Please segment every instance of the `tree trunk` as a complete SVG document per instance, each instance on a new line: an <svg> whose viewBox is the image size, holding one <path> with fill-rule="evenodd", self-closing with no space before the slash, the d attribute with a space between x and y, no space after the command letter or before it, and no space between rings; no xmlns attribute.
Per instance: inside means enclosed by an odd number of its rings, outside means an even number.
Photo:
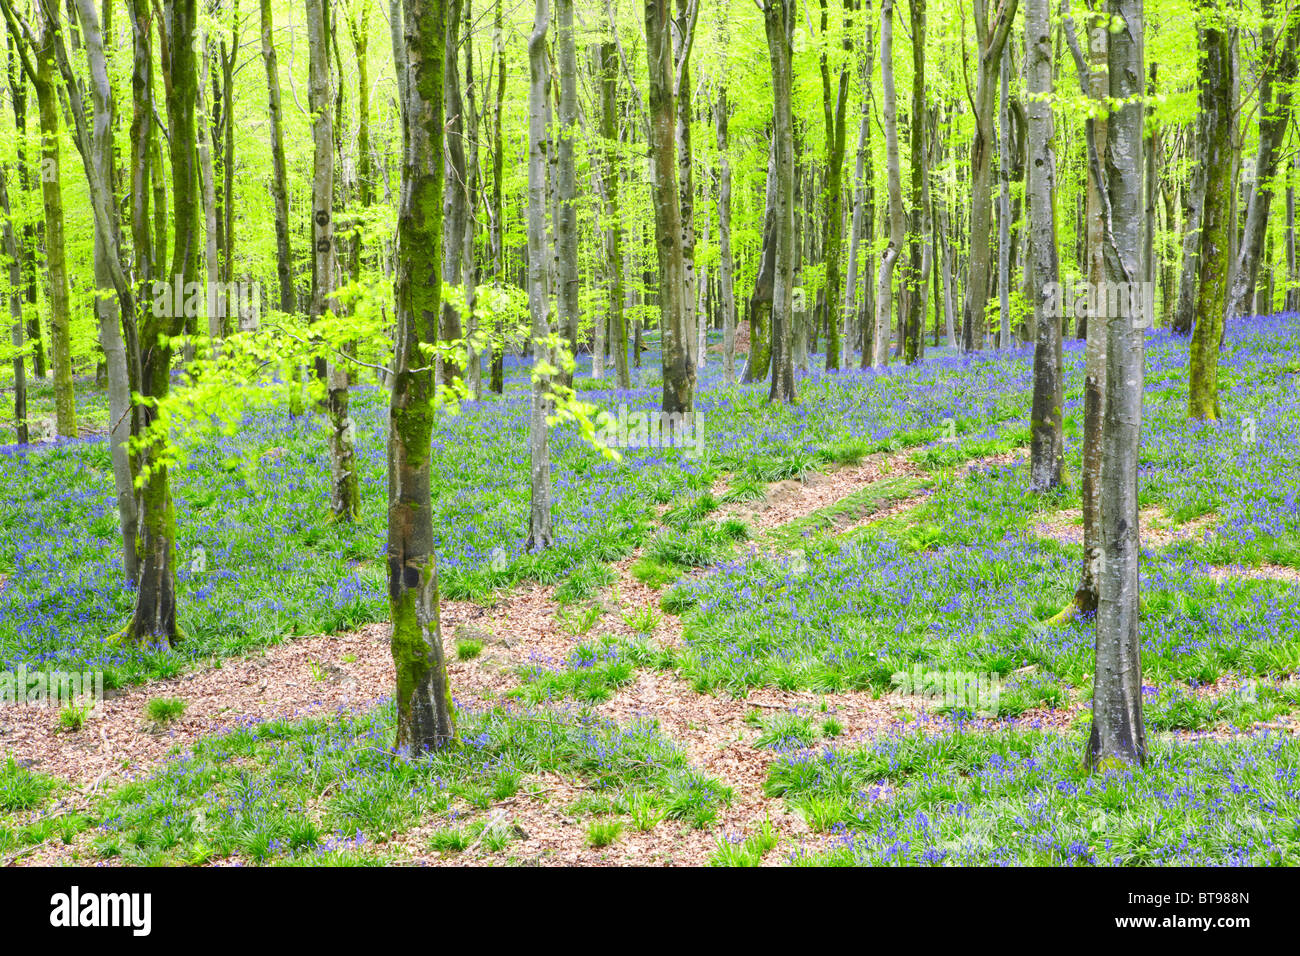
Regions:
<svg viewBox="0 0 1300 956"><path fill-rule="evenodd" d="M792 0L765 0L764 17L772 76L774 103L773 139L777 171L775 240L776 252L772 308L772 344L770 401L795 402L793 339L793 292L796 261L795 238L795 167L792 107L792 37L794 6Z"/></svg>
<svg viewBox="0 0 1300 956"><path fill-rule="evenodd" d="M697 364L699 316L696 307L697 280L695 257L696 242L694 205L695 201L694 174L691 126L693 115L690 62L690 56L699 0L676 0L677 14L671 29L674 71L676 156L681 228L683 325L685 338L684 347L693 370Z"/></svg>
<svg viewBox="0 0 1300 956"><path fill-rule="evenodd" d="M1059 310L1049 305L1060 302L1055 210L1053 200L1055 177L1052 68L1053 56L1050 27L1050 0L1026 0L1025 19L1028 104L1028 160L1026 197L1028 206L1030 282L1034 312L1034 386L1031 417L1031 488L1040 493L1054 489L1061 484L1064 452L1063 425L1062 318Z"/></svg>
<svg viewBox="0 0 1300 956"><path fill-rule="evenodd" d="M221 337L222 313L225 302L225 297L218 298L221 281L218 241L215 174L211 144L211 117L205 83L199 82L197 92L197 125L199 166L204 224L204 269L206 281L205 307L209 345L215 356ZM211 47L200 27L200 46L203 50L201 75L207 75L210 69ZM193 344L186 343L186 360L193 358Z"/></svg>
<svg viewBox="0 0 1300 956"><path fill-rule="evenodd" d="M467 169L464 145L466 127L457 53L463 24L463 0L446 0L446 55L444 59L445 143L446 161L445 170L446 182L443 195L444 209L443 281L452 287L464 284L463 251L468 215L465 186L467 179ZM448 300L443 299L441 339L446 343L457 342L463 338L462 315ZM438 363L442 370L441 380L445 385L464 376L464 370L455 361L440 357Z"/></svg>
<svg viewBox="0 0 1300 956"><path fill-rule="evenodd" d="M528 289L533 341L539 368L534 370L529 425L530 475L531 479L530 522L526 550L532 552L549 548L553 542L551 515L551 482L546 418L550 410L550 374L543 370L553 365L548 344L550 303L549 274L546 251L546 223L548 171L546 161L554 146L551 138L550 75L547 60L546 35L549 18L549 0L536 0L534 28L528 44L530 72L529 119Z"/></svg>
<svg viewBox="0 0 1300 956"><path fill-rule="evenodd" d="M1 247L8 260L8 302L11 321L11 344L14 350L12 365L14 380L14 390L13 417L17 444L24 445L29 442L27 400L26 367L23 352L25 334L22 298L22 257L13 224L13 215L6 184L6 172L0 169L0 211L3 215L3 230L0 234Z"/></svg>
<svg viewBox="0 0 1300 956"><path fill-rule="evenodd" d="M870 163L869 149L871 112L870 107L870 91L872 51L872 23L870 11L870 0L866 0L864 18L865 41L858 59L860 85L862 89L862 96L854 175L854 200L841 321L843 325L842 346L845 355L842 363L844 367L850 367L856 326L856 295L858 279L859 249L868 227L866 207L870 184L868 180Z"/></svg>
<svg viewBox="0 0 1300 956"><path fill-rule="evenodd" d="M991 220L991 156L994 134L993 124L998 77L1006 40L1017 10L1018 0L1009 0L999 6L993 19L989 19L988 0L973 0L977 55L977 77L974 104L976 130L971 151L970 172L971 198L969 264L963 313L963 348L967 351L984 349L986 337L986 313L990 274L989 239Z"/></svg>
<svg viewBox="0 0 1300 956"><path fill-rule="evenodd" d="M38 381L44 381L46 374L46 355L39 311L37 307L37 229L31 216L25 218L21 230L21 253L23 257L22 273L25 278L25 301L27 305L26 336L31 344L33 373ZM19 65L19 59L14 37L7 34L10 53L9 62L9 83L15 121L17 170L20 195L26 197L32 189L32 172L28 157L27 132L27 92L26 77Z"/></svg>
<svg viewBox="0 0 1300 956"><path fill-rule="evenodd" d="M1296 152L1291 177L1288 183L1286 193L1286 241L1288 268L1288 285L1284 308L1288 311L1300 311L1300 264L1297 260L1295 181L1300 178L1300 151Z"/></svg>
<svg viewBox="0 0 1300 956"><path fill-rule="evenodd" d="M645 0L646 48L649 71L648 107L650 130L651 184L655 221L655 243L658 254L662 371L662 411L668 413L693 412L695 371L690 354L690 333L685 295L684 226L681 216L676 149L676 96L675 61L671 33L671 0Z"/></svg>
<svg viewBox="0 0 1300 956"><path fill-rule="evenodd" d="M719 274L723 332L723 380L727 387L736 384L735 354L735 319L734 268L731 239L732 176L728 138L729 106L726 87L720 88L715 109L719 163L719 196L718 200L720 255Z"/></svg>
<svg viewBox="0 0 1300 956"><path fill-rule="evenodd" d="M1291 92L1297 71L1297 49L1300 45L1300 11L1291 11L1274 62L1268 54L1273 48L1273 10L1276 0L1264 0L1264 21L1261 40L1261 49L1265 58L1260 80L1259 142L1255 163L1254 184L1247 210L1243 237L1237 256L1226 309L1227 318L1232 319L1247 313L1256 283L1261 252L1274 193L1274 182L1281 156L1279 152L1290 116Z"/></svg>
<svg viewBox="0 0 1300 956"><path fill-rule="evenodd" d="M492 200L491 204L492 254L494 286L499 289L505 277L503 237L504 233L503 177L504 169L503 113L506 77L502 0L495 0L494 11L493 42L496 65L496 86L493 111ZM494 327L491 362L490 390L502 395L504 387L504 346L502 324L498 321Z"/></svg>
<svg viewBox="0 0 1300 956"><path fill-rule="evenodd" d="M37 53L34 84L37 100L42 141L41 156L41 185L45 222L45 249L50 291L51 324L50 334L57 435L63 437L77 437L76 409L71 360L71 312L64 229L64 213L58 106L54 78L54 25L46 21L42 4L40 18L40 48Z"/></svg>
<svg viewBox="0 0 1300 956"><path fill-rule="evenodd" d="M556 218L554 229L558 257L556 281L557 328L563 330L570 351L576 359L579 349L579 311L578 243L576 197L575 140L578 134L577 119L577 74L573 0L556 0L556 18L557 32L555 48L559 82L558 139L556 143ZM570 376L564 374L565 383L569 384Z"/></svg>
<svg viewBox="0 0 1300 956"><path fill-rule="evenodd" d="M287 180L281 100L277 61L273 38L273 20L270 0L260 0L260 26L261 48L267 80L270 142L272 157L271 191L274 209L280 311L290 315L296 312L296 298L294 290L293 269L288 216Z"/></svg>
<svg viewBox="0 0 1300 956"><path fill-rule="evenodd" d="M891 343L892 276L904 242L905 230L898 145L896 95L892 56L893 18L893 0L882 0L881 15L881 52L883 103L889 206L890 241L882 255L877 284L873 366L880 368L888 366Z"/></svg>
<svg viewBox="0 0 1300 956"><path fill-rule="evenodd" d="M481 397L481 358L477 343L479 335L476 307L477 270L475 252L477 217L477 200L479 189L479 133L477 103L477 86L474 73L472 23L472 0L464 0L466 124L466 177L461 187L465 193L466 217L462 240L462 269L464 280L466 310L465 325L467 365L465 383L470 395L476 400Z"/></svg>
<svg viewBox="0 0 1300 956"><path fill-rule="evenodd" d="M925 0L909 0L911 35L913 58L913 75L910 125L910 202L912 210L913 230L910 245L910 261L906 271L907 295L907 314L903 326L903 358L909 364L919 363L923 354L924 319L926 312L926 274L923 267L926 245L923 225L926 218L925 189L928 164L926 153L925 122Z"/></svg>
<svg viewBox="0 0 1300 956"><path fill-rule="evenodd" d="M129 440L131 433L132 381L123 331L123 309L113 276L114 259L121 253L121 228L116 213L117 197L111 194L114 178L113 99L99 15L92 0L77 0L76 4L89 65L90 89L93 112L92 161L101 191L95 214L108 220L95 229L94 266L98 294L96 300L100 345L105 357L107 369L110 429L110 451L123 545L124 571L129 582L137 579L138 516ZM134 324L133 301L127 297L127 321Z"/></svg>
<svg viewBox="0 0 1300 956"><path fill-rule="evenodd" d="M1013 160L1009 114L1010 55L1006 54L1002 58L999 74L1000 78L999 135L999 179L1000 187L998 212L998 287L1000 324L997 342L999 348L1005 349L1011 347L1010 304L1009 298L1010 286L1011 242L1010 222L1011 218L1010 183Z"/></svg>
<svg viewBox="0 0 1300 956"><path fill-rule="evenodd" d="M409 65L409 82L403 83L403 165L397 229L399 249L395 294L397 324L395 369L389 417L388 578L392 622L391 643L396 673L397 748L415 755L438 749L454 740L456 730L440 629L437 569L432 522L430 445L435 415L436 381L422 348L433 346L440 335L444 141L445 0L403 0L406 29L402 62Z"/></svg>
<svg viewBox="0 0 1300 956"><path fill-rule="evenodd" d="M174 239L170 276L183 286L195 280L198 203L196 107L199 78L194 48L197 26L197 0L176 0L164 10L161 28L165 39L162 63L166 82L170 161L172 176L172 232ZM146 442L140 453L141 495L140 575L135 613L126 635L142 643L169 643L181 637L176 622L175 569L175 517L164 444L159 440ZM184 310L174 301L172 309L141 309L141 392L147 400L163 401L169 392L172 351L168 340L184 331ZM151 425L157 409L146 402L142 427Z"/></svg>
<svg viewBox="0 0 1300 956"><path fill-rule="evenodd" d="M748 303L748 318L750 329L749 350L741 377L743 384L759 381L766 377L771 357L771 349L769 337L775 279L777 240L777 188L776 143L774 138L770 143L765 192L765 206L762 244L754 282L754 288Z"/></svg>
<svg viewBox="0 0 1300 956"><path fill-rule="evenodd" d="M1146 758L1146 744L1142 710L1141 645L1139 630L1139 532L1137 467L1142 415L1144 366L1143 333L1130 310L1114 309L1108 317L1107 380L1101 494L1103 563L1097 621L1095 674L1088 762L1091 769L1103 768L1112 760L1142 764ZM1107 141L1106 281L1126 284L1131 289L1141 273L1143 105L1140 100L1143 76L1143 0L1109 0L1110 14L1125 26L1109 35L1109 96L1122 105L1111 114Z"/></svg>
<svg viewBox="0 0 1300 956"><path fill-rule="evenodd" d="M1218 394L1218 362L1227 304L1231 243L1231 208L1235 202L1232 184L1232 55L1229 32L1214 16L1209 17L1205 29L1205 53L1201 63L1200 92L1205 127L1200 162L1207 169L1193 328L1190 350L1189 392L1189 418L1217 420L1220 413Z"/></svg>
<svg viewBox="0 0 1300 956"><path fill-rule="evenodd" d="M1103 422L1106 412L1108 350L1107 331L1102 321L1094 322L1085 314L1083 320L1085 336L1084 431L1082 454L1081 497L1084 555L1080 581L1073 606L1083 613L1094 613L1097 607L1102 556L1101 527L1101 482ZM1066 6L1064 24L1084 94L1100 103L1095 115L1088 118L1086 127L1088 162L1087 233L1089 285L1095 291L1106 278L1103 241L1106 223L1101 161L1107 148L1107 121L1100 106L1108 91L1108 30L1103 18L1094 19L1089 26L1089 53L1086 62L1079 48Z"/></svg>
<svg viewBox="0 0 1300 956"><path fill-rule="evenodd" d="M334 216L335 142L327 27L324 0L307 0L307 27L309 51L309 107L311 111L313 145L312 220L313 274L310 321L319 323L335 306L334 295L338 262L335 243ZM329 442L331 466L331 511L336 522L352 522L360 513L359 490L354 448L355 425L350 417L348 368L332 358L328 361L326 376L327 400L330 422Z"/></svg>
<svg viewBox="0 0 1300 956"><path fill-rule="evenodd" d="M825 154L826 178L823 194L826 219L824 315L827 329L826 370L838 370L841 366L841 315L836 303L840 284L840 260L843 241L843 166L846 143L846 117L850 75L849 62L853 47L851 32L851 0L845 0L843 30L841 44L846 56L840 68L837 92L832 96L831 76L827 53L829 22L827 0L820 0L823 47L820 59L823 100L823 119L826 142ZM923 6L925 0L914 0Z"/></svg>

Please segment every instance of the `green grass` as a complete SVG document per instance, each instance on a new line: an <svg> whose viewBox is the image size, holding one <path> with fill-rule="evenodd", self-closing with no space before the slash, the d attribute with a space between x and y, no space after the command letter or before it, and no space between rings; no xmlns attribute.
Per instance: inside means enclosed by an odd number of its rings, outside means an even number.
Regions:
<svg viewBox="0 0 1300 956"><path fill-rule="evenodd" d="M717 807L730 799L728 790L699 772L647 722L622 726L579 714L504 708L459 712L460 744L417 760L390 752L394 729L391 706L366 714L295 721L277 720L199 739L192 752L173 760L146 779L130 782L95 802L93 858L117 858L131 864L194 864L231 857L258 864L334 858L386 859L386 841L426 820L436 825L430 848L449 851L483 836L478 846L491 853L518 838L510 828L484 835L482 815L525 790L534 775L558 775L591 793L606 795L623 808L651 793L666 816L691 822L716 820ZM23 806L35 806L52 785L23 782Z"/></svg>
<svg viewBox="0 0 1300 956"><path fill-rule="evenodd" d="M941 727L885 737L866 747L789 754L771 766L766 788L832 840L811 842L796 861L822 865L925 864L1262 864L1300 864L1300 823L1293 814L1300 763L1300 742L1288 735L1263 734L1222 741L1154 738L1145 768L1116 768L1090 775L1082 765L1084 738L1011 727L963 732Z"/></svg>
<svg viewBox="0 0 1300 956"><path fill-rule="evenodd" d="M164 725L172 722L180 718L188 707L187 702L179 698L170 698L161 697L148 699L144 708L144 714L147 719L159 725Z"/></svg>

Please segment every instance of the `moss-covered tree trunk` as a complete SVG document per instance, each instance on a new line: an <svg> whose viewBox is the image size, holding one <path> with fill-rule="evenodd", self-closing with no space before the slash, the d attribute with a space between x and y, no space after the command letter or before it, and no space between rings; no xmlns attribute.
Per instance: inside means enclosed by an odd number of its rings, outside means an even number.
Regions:
<svg viewBox="0 0 1300 956"><path fill-rule="evenodd" d="M1204 29L1205 42L1200 71L1200 98L1203 123L1202 155L1197 159L1206 168L1206 183L1202 215L1198 277L1190 355L1188 416L1194 419L1217 420L1220 414L1218 391L1218 362L1227 304L1230 258L1231 208L1233 204L1232 167L1233 85L1230 35L1222 10L1204 3L1200 8Z"/></svg>
<svg viewBox="0 0 1300 956"><path fill-rule="evenodd" d="M31 216L23 216L19 231L21 235L22 275L25 293L26 313L26 337L29 341L34 375L39 380L44 380L46 373L46 357L43 334L37 304L37 286L36 225ZM19 198L14 205L24 204L32 188L32 170L28 158L27 125L27 84L26 77L20 66L14 37L6 34L10 52L9 61L9 84L15 124L17 181Z"/></svg>
<svg viewBox="0 0 1300 956"><path fill-rule="evenodd" d="M602 178L604 193L605 247L609 319L609 348L614 356L615 372L619 387L626 389L631 387L627 350L628 346L627 326L624 306L622 210L619 205L618 86L618 56L616 46L612 41L605 41L595 48L598 59L601 100L601 133L604 143Z"/></svg>
<svg viewBox="0 0 1300 956"><path fill-rule="evenodd" d="M655 244L658 254L662 373L662 412L692 412L694 405L695 370L690 354L690 325L687 313L694 305L686 300L684 248L684 228L681 213L676 142L677 127L676 73L672 37L671 0L645 0L646 46L649 77L648 107L650 128L651 184L655 223Z"/></svg>
<svg viewBox="0 0 1300 956"><path fill-rule="evenodd" d="M909 259L905 277L907 291L905 320L899 324L903 327L903 359L909 364L920 362L924 352L924 322L927 301L926 242L924 225L927 219L926 200L926 180L928 176L928 162L926 141L925 26L925 0L909 0L913 71L910 134L910 197L912 227L909 239Z"/></svg>
<svg viewBox="0 0 1300 956"><path fill-rule="evenodd" d="M40 178L45 221L45 246L51 310L50 334L57 435L74 438L77 434L76 410L71 360L71 313L66 254L58 103L54 77L54 26L46 20L41 6L39 35L40 47L37 52L34 84L37 100L42 141Z"/></svg>
<svg viewBox="0 0 1300 956"><path fill-rule="evenodd" d="M397 320L395 361L389 420L388 461L389 468L388 575L392 620L391 643L396 673L397 748L415 754L436 750L455 739L455 722L440 630L437 570L433 533L431 491L431 446L437 383L423 348L437 343L441 310L444 169L443 142L446 0L404 0L405 98L403 104L403 163L398 221L398 269L395 287Z"/></svg>

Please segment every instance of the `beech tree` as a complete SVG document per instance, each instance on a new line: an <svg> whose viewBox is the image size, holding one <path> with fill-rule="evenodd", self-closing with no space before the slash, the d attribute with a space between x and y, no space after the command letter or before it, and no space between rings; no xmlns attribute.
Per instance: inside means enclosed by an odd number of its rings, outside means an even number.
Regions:
<svg viewBox="0 0 1300 956"><path fill-rule="evenodd" d="M388 435L388 581L392 620L391 643L396 672L397 748L419 753L435 750L455 739L455 722L441 637L437 567L432 524L430 446L434 422L437 384L429 355L438 338L442 301L444 83L446 0L403 0L401 14L404 25L402 102L403 156L398 226L398 265L395 288L397 328Z"/></svg>
<svg viewBox="0 0 1300 956"><path fill-rule="evenodd" d="M1139 565L1138 456L1142 419L1144 371L1144 335L1131 310L1118 309L1107 317L1107 377L1101 477L1101 533L1103 556L1098 605L1091 735L1088 748L1089 766L1096 768L1111 760L1142 764L1147 752L1142 707L1141 644L1139 621ZM1133 288L1140 274L1142 222L1144 107L1142 103L1144 19L1143 0L1109 0L1110 32L1108 47L1109 97L1117 106L1109 120L1105 168L1105 257L1107 281Z"/></svg>

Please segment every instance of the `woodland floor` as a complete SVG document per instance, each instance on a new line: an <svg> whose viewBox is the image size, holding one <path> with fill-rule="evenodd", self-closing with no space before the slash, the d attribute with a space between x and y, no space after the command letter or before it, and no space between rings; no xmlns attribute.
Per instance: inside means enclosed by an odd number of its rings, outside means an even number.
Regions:
<svg viewBox="0 0 1300 956"><path fill-rule="evenodd" d="M608 561L585 561L547 584L530 579L441 602L442 628L462 743L418 762L391 752L393 667L384 623L237 647L110 690L100 709L69 727L62 712L42 706L0 708L0 865L100 864L775 865L790 863L1300 863L1300 744L1300 560L1282 544L1243 546L1242 523L1226 505L1182 504L1175 488L1143 502L1144 692L1152 754L1147 768L1088 774L1081 764L1089 717L1091 623L1043 624L1068 597L1080 558L1081 522L1074 495L1027 497L1025 432L1012 428L978 440L845 455L768 481L724 470L694 492L661 497L655 535ZM899 685L909 668L996 674L1003 688L991 714ZM1156 431L1150 455L1175 459Z"/></svg>

